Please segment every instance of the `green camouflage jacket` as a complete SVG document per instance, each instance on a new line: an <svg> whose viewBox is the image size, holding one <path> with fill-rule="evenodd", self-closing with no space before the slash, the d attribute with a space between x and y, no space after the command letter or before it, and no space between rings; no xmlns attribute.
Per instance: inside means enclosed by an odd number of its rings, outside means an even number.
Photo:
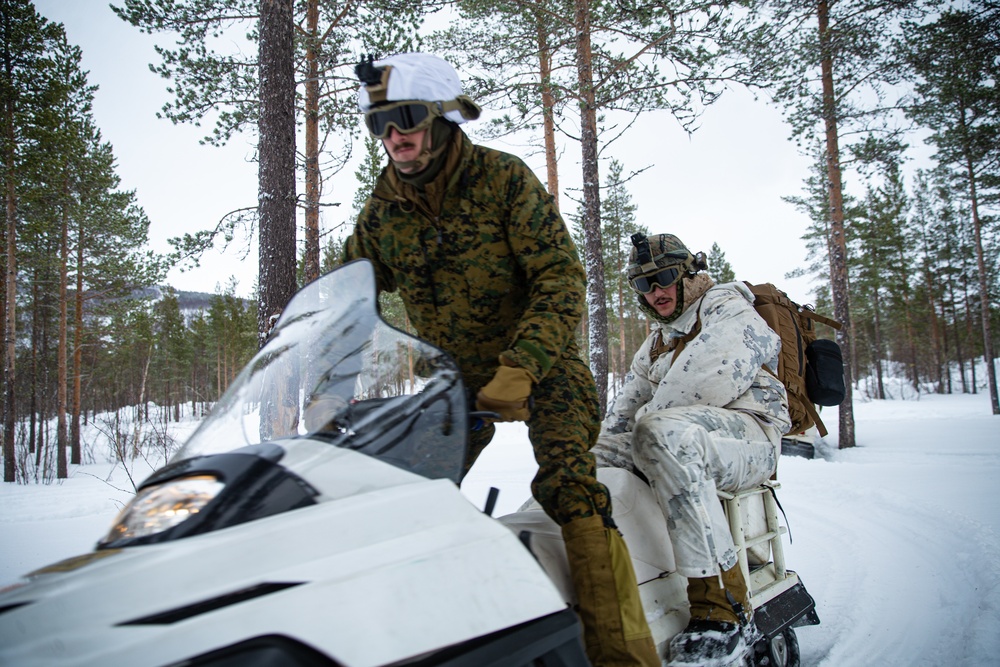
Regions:
<svg viewBox="0 0 1000 667"><path fill-rule="evenodd" d="M411 322L419 335L454 356L472 388L486 384L501 361L527 369L539 382L562 354L578 354L573 339L585 303L585 274L574 244L552 200L532 171L517 157L471 143L464 133L456 129L444 169L425 189L426 199L415 187L399 180L393 166L384 169L345 246L344 259L368 258L374 263L379 291L399 291Z"/></svg>

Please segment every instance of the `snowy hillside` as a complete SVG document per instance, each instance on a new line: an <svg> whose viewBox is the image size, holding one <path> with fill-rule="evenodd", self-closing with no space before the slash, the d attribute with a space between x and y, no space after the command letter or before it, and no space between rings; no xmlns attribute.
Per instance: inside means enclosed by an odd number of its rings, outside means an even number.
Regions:
<svg viewBox="0 0 1000 667"><path fill-rule="evenodd" d="M797 571L816 602L821 625L798 629L804 665L832 666L1000 665L1000 503L996 491L1000 470L1000 417L991 416L988 394L922 397L918 400L865 402L855 406L859 447L842 452L820 442L820 457L812 460L783 456L779 464L780 500L790 524L792 543L785 546L789 566ZM0 484L0 587L36 567L89 550L106 530L132 487L122 468L99 464L77 467L68 481L48 486ZM481 507L490 484L502 488L496 515L514 511L527 497L534 466L523 425L501 425L497 437L462 486L471 502ZM836 410L824 412L826 424L836 431ZM147 471L137 463L130 473L141 480ZM837 442L833 432L825 442Z"/></svg>

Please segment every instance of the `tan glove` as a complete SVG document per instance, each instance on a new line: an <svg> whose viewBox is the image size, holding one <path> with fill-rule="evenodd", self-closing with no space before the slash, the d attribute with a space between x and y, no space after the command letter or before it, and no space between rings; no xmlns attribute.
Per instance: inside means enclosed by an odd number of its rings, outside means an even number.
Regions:
<svg viewBox="0 0 1000 667"><path fill-rule="evenodd" d="M332 430L334 419L341 416L349 404L343 397L332 395L323 395L315 398L305 407L303 415L303 423L306 429L310 433L322 430Z"/></svg>
<svg viewBox="0 0 1000 667"><path fill-rule="evenodd" d="M501 414L501 421L527 421L530 415L530 397L533 384L536 380L531 373L521 367L499 366L493 379L478 392L476 403L477 410L491 411Z"/></svg>

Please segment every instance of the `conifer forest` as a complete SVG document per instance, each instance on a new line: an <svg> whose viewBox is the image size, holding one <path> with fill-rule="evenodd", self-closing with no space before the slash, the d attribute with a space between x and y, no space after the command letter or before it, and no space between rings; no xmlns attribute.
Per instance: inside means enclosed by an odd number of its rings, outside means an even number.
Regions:
<svg viewBox="0 0 1000 667"><path fill-rule="evenodd" d="M497 112L469 134L478 143L515 134L528 137L546 156L541 179L557 202L570 169L583 186L564 211L588 275L588 300L578 336L606 405L650 329L623 274L634 232L658 233L629 195L629 175L643 166L616 152L616 138L641 114L665 112L694 133L700 114L730 88L744 87L781 112L799 149L813 165L784 200L799 212L807 250L796 275L816 278L812 306L844 325L819 335L836 339L844 353L849 394L840 412L840 447L854 445L852 401L858 394L881 399L890 372L927 392L990 392L993 414L1000 414L994 365L1000 328L1000 8L989 0L889 2L882 0L742 0L731 2L613 0L112 0L110 11L135 30L164 37L150 68L164 79L172 97L159 113L174 123L200 124L208 145L221 146L243 131L255 135L260 178L258 207L234 209L214 227L174 238L169 252L154 252L149 240L151 221L117 171L116 158L92 114L95 90L63 25L45 18L31 0L0 0L0 178L5 206L0 313L4 334L2 391L4 481L62 477L81 460L81 428L101 414L125 414L167 420L204 415L265 340L268 329L296 289L336 266L348 227L321 230L325 180L361 158L350 193L337 195L359 212L386 160L380 143L362 134L353 68L363 55L425 50L444 56L457 68L471 98ZM213 243L232 240L236 229L253 229L260 243L258 282L252 299L224 287L214 294L181 292L164 283L168 269L196 261ZM716 281L745 280L726 260L727 238L718 238L708 254L709 272ZM399 328L408 326L399 298L382 295L382 314ZM909 153L916 143L932 147L932 162L912 170ZM560 161L559 143L575 142L583 159ZM234 35L250 47L228 52L226 35Z"/></svg>

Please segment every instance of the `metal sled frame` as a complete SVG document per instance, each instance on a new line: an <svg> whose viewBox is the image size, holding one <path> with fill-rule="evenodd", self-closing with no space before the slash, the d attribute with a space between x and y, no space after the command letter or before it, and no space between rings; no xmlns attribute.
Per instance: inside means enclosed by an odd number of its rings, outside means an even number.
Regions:
<svg viewBox="0 0 1000 667"><path fill-rule="evenodd" d="M738 562L750 591L750 598L758 627L767 637L772 637L790 627L819 623L813 599L808 595L796 572L787 570L781 537L789 531L779 523L778 508L774 492L781 486L776 480L769 480L760 486L733 494L719 491L737 550ZM752 505L763 502L764 531L752 534L751 522L745 519ZM770 556L770 561L757 564L751 564L750 554L757 546L765 544Z"/></svg>

